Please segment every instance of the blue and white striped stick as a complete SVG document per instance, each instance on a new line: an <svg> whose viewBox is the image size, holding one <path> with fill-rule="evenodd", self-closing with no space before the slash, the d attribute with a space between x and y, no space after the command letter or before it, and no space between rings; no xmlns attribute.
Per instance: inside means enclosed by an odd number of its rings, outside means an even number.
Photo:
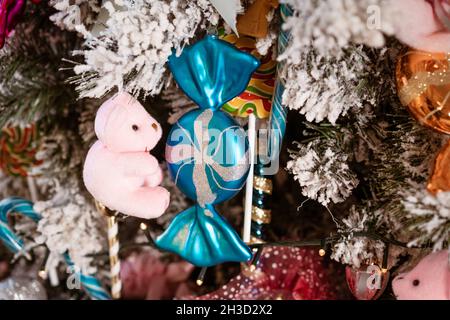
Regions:
<svg viewBox="0 0 450 320"><path fill-rule="evenodd" d="M79 268L74 265L69 255L64 253L64 258L68 266L74 271L75 275L79 277L80 283L84 290L89 296L93 300L111 300L111 297L108 292L102 286L99 280L95 277L91 275L87 275L82 273Z"/></svg>
<svg viewBox="0 0 450 320"><path fill-rule="evenodd" d="M19 253L23 253L27 259L31 259L30 255L24 251L24 245L23 241L14 231L9 225L8 216L15 214L19 214L27 217L31 219L36 222L40 221L41 216L34 211L32 202L22 198L16 197L10 197L4 199L0 201L0 239L6 246L9 250L15 254Z"/></svg>
<svg viewBox="0 0 450 320"><path fill-rule="evenodd" d="M23 241L14 231L10 226L8 220L8 216L12 214L20 214L32 219L33 221L37 222L42 218L38 213L34 211L32 202L22 198L16 197L9 197L0 201L0 239L11 252L15 253L24 252L24 245ZM108 293L101 285L100 281L93 276L81 273L78 268L75 267L67 252L64 256L66 263L75 270L80 278L81 285L90 298L94 300L107 300L111 299ZM24 253L27 258L32 258L26 253Z"/></svg>
<svg viewBox="0 0 450 320"><path fill-rule="evenodd" d="M277 66L277 73L278 73L275 85L275 90L269 122L270 131L269 144L269 150L271 159L275 159L278 158L281 150L282 142L286 129L287 108L282 103L282 97L284 90L284 84L280 76L280 72L284 66L284 62L279 62ZM291 36L290 32L281 30L278 39L278 55L281 55L285 50L290 40ZM280 4L280 8L281 22L284 23L287 17L292 16L292 10L287 4Z"/></svg>

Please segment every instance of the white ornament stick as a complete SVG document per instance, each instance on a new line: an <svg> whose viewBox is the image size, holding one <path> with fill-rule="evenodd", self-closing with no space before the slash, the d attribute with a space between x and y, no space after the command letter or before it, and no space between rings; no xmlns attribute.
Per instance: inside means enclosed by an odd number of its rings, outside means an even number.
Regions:
<svg viewBox="0 0 450 320"><path fill-rule="evenodd" d="M243 238L243 242L250 243L251 233L252 207L253 188L254 168L255 148L256 126L256 118L254 114L249 114L248 123L248 129L249 151L249 162L250 166L249 173L247 179L245 193L244 217Z"/></svg>

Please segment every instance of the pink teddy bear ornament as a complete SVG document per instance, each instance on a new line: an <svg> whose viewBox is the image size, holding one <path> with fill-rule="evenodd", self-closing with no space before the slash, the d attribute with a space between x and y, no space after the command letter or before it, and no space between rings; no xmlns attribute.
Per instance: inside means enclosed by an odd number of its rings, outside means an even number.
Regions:
<svg viewBox="0 0 450 320"><path fill-rule="evenodd" d="M404 273L399 275L394 279L392 284L394 293L398 300L450 300L450 277L449 254L446 250L430 254L420 261L418 265L408 273Z"/></svg>
<svg viewBox="0 0 450 320"><path fill-rule="evenodd" d="M163 178L162 171L156 158L149 153L161 138L162 130L158 122L148 114L142 105L130 95L122 92L105 102L98 110L95 120L95 132L99 140L90 148L85 161L83 175L85 186L95 199L110 209L129 215L147 219L156 218L163 214L169 205L170 195L166 189L159 186Z"/></svg>
<svg viewBox="0 0 450 320"><path fill-rule="evenodd" d="M398 39L413 48L431 52L450 52L450 0L391 0L390 4L396 14L396 18L394 22L395 34Z"/></svg>

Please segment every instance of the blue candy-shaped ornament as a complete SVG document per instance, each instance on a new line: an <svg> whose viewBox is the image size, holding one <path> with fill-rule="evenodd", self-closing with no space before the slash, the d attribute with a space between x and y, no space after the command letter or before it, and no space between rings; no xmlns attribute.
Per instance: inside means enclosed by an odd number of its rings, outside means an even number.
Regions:
<svg viewBox="0 0 450 320"><path fill-rule="evenodd" d="M215 210L214 205L231 198L239 192L245 183L249 168L248 149L248 141L245 131L229 116L220 110L222 105L240 94L245 90L253 72L259 67L259 61L251 55L239 50L232 45L213 36L209 35L202 40L184 49L178 58L174 53L169 59L169 66L178 85L199 107L183 115L172 128L167 140L166 149L166 158L171 175L179 189L198 204L178 214L164 233L157 238L156 243L160 248L177 254L197 266L210 266L229 261L241 262L250 260L252 256L251 251L234 230Z"/></svg>

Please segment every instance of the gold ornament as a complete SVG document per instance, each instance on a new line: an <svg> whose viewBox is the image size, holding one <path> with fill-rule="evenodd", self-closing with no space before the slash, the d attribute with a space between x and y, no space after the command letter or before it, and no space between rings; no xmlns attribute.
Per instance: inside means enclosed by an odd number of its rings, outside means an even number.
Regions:
<svg viewBox="0 0 450 320"><path fill-rule="evenodd" d="M422 124L432 128L437 131L443 133L450 134L450 53L434 53L411 50L401 56L397 65L396 74L399 97L402 103L417 120Z"/></svg>
<svg viewBox="0 0 450 320"><path fill-rule="evenodd" d="M433 172L428 182L427 188L429 192L435 194L439 192L446 192L450 191L450 139L447 144L443 148L438 155L435 161Z"/></svg>
<svg viewBox="0 0 450 320"><path fill-rule="evenodd" d="M273 188L272 181L271 179L260 176L254 176L253 181L254 185L253 188L258 191L260 191L269 195L273 194L272 193Z"/></svg>
<svg viewBox="0 0 450 320"><path fill-rule="evenodd" d="M263 38L267 36L268 30L268 23L267 16L270 10L278 7L278 0L257 0L252 3L243 15L238 17L237 22L237 27L239 34L250 36L257 38Z"/></svg>
<svg viewBox="0 0 450 320"><path fill-rule="evenodd" d="M270 224L271 220L271 210L269 209L263 209L253 205L252 208L252 220L260 224Z"/></svg>

